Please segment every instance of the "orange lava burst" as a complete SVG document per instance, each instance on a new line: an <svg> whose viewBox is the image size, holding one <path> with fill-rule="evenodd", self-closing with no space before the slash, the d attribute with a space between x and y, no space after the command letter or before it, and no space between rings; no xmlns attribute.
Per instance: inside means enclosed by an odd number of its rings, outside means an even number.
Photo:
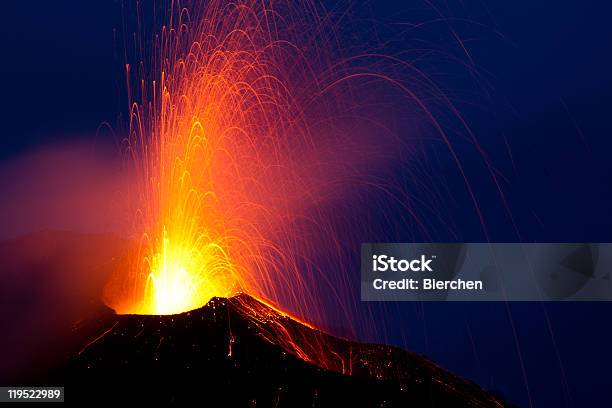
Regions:
<svg viewBox="0 0 612 408"><path fill-rule="evenodd" d="M302 111L305 96L295 88L316 90L316 80L300 50L306 38L298 25L286 32L277 28L281 19L277 10L258 2L245 0L236 2L211 1L191 12L172 1L169 21L155 38L152 74L143 74L139 66L139 86L127 85L134 92L130 118L130 137L126 141L130 170L137 172L138 186L135 190L134 226L140 235L139 243L129 258L111 279L105 290L105 302L119 313L148 314L175 314L203 306L214 296L229 297L242 291L258 298L272 300L281 292L296 299L297 304L308 305L309 292L297 270L296 243L301 239L290 229L305 202L314 202L317 191L298 164L313 145ZM311 19L297 10L309 10L310 4L283 3L284 18ZM131 66L126 64L128 81L135 75Z"/></svg>
<svg viewBox="0 0 612 408"><path fill-rule="evenodd" d="M119 314L175 314L203 306L213 297L229 297L243 292L275 308L279 313L273 317L247 304L244 309L256 321L267 321L265 337L305 360L343 372L350 372L350 362L333 354L320 338L306 340L283 323L287 316L318 323L325 320L326 309L317 300L317 285L325 285L337 298L349 286L347 274L330 275L316 268L317 247L332 251L342 246L329 220L331 210L320 204L344 188L343 179L359 179L355 169L377 155L374 146L385 147L382 139L351 149L359 131L319 132L333 106L343 106L342 115L352 114L350 101L358 96L342 86L352 73L339 69L337 51L327 49L334 41L334 29L322 10L308 1L283 1L263 2L247 0L232 2L212 0L187 10L172 1L168 21L154 37L153 54L137 39L134 46L141 52L139 65L127 65L128 87L131 91L130 134L125 143L129 169L139 181L130 198L134 201L133 227L140 238L129 257L122 263L105 288L104 301ZM340 305L334 312L350 325L350 305ZM339 270L345 269L341 257L337 256ZM358 78L366 76L361 72L352 75ZM376 74L369 81L381 80Z"/></svg>

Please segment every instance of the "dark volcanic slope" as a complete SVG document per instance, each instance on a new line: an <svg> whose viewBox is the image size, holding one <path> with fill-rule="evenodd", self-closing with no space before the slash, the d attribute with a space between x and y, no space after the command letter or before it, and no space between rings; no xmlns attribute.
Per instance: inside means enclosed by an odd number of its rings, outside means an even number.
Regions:
<svg viewBox="0 0 612 408"><path fill-rule="evenodd" d="M139 403L171 403L202 406L224 406L299 407L355 406L374 407L400 406L453 407L478 407L503 406L501 402L479 388L441 369L425 358L392 347L354 343L329 336L283 317L293 333L323 337L334 351L355 356L353 375L345 375L310 364L286 352L269 337L261 334L267 322L244 315L245 302L266 308L255 300L242 295L237 299L213 299L203 308L174 316L117 316L109 311L80 327L75 334L88 339L83 348L72 356L66 365L52 372L43 382L66 386L66 402L106 401L118 403L121 399ZM269 316L279 315L269 309Z"/></svg>

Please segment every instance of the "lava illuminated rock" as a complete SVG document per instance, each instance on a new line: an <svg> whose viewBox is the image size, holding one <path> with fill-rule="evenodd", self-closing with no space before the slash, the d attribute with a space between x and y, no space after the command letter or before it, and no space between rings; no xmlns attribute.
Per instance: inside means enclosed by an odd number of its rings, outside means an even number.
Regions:
<svg viewBox="0 0 612 408"><path fill-rule="evenodd" d="M389 346L356 343L333 337L286 317L245 295L229 299L214 298L205 307L178 315L158 316L128 315L118 316L108 310L98 317L81 325L75 334L88 339L81 349L60 369L52 371L45 382L65 385L67 402L107 401L116 402L126 400L138 403L176 403L182 405L197 403L202 406L220 406L214 401L223 401L225 406L285 406L289 407L360 406L374 407L391 406L482 407L503 406L503 402L473 384L451 374L421 356ZM323 340L334 353L352 355L350 376L308 363L284 350L264 330L276 319L284 319L283 324L293 335ZM254 319L244 313L245 304L268 312L269 320Z"/></svg>

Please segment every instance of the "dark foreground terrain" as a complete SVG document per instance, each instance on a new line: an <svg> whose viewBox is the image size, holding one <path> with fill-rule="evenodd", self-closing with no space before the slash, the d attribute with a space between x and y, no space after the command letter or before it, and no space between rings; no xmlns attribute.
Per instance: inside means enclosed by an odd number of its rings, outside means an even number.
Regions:
<svg viewBox="0 0 612 408"><path fill-rule="evenodd" d="M37 383L65 385L66 402L84 404L92 402L152 404L175 404L183 406L332 407L356 406L363 407L486 407L503 406L502 402L478 387L445 371L423 357L393 347L355 343L333 337L303 325L270 309L246 295L228 299L214 298L203 308L177 315L165 316L115 315L112 311L106 310L75 328L74 336L82 340L83 346L69 357L68 361L39 378ZM321 368L286 352L275 340L265 326L278 324L278 319L284 319L283 323L293 338L310 339L341 355L351 356L351 375ZM249 310L254 305L259 312L256 319L245 313L245 304Z"/></svg>
<svg viewBox="0 0 612 408"><path fill-rule="evenodd" d="M80 407L101 403L115 407L127 402L134 406L175 404L180 406L323 407L490 407L504 405L496 398L475 385L448 372L422 356L393 347L353 342L334 337L300 323L245 295L227 299L213 299L203 308L174 316L118 316L99 302L101 289L130 244L107 234L90 235L56 231L43 232L0 243L0 319L2 326L0 337L0 385L42 385L65 386L66 403ZM310 363L298 358L296 354L313 357Z"/></svg>

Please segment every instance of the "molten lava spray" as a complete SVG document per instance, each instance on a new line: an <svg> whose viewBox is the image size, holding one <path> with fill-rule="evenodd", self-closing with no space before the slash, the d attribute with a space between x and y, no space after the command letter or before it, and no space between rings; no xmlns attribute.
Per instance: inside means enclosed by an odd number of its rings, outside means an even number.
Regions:
<svg viewBox="0 0 612 408"><path fill-rule="evenodd" d="M291 201L301 187L290 157L310 138L286 77L301 80L290 69L287 53L295 52L294 46L281 40L270 24L273 11L246 1L229 4L214 0L205 5L196 19L189 19L189 12L173 2L169 24L164 26L156 40L153 79L141 79L140 101L133 103L130 118L131 134L127 144L133 167L139 174L138 205L135 217L142 234L139 246L126 270L120 271L107 290L108 303L120 313L175 314L203 306L214 296L228 297L242 291L262 297L271 289L270 284L295 269L290 255L271 239L291 216Z"/></svg>
<svg viewBox="0 0 612 408"><path fill-rule="evenodd" d="M341 181L360 175L356 169L376 156L376 150L358 140L358 132L348 133L330 126L327 132L319 131L336 111L349 112L356 94L342 87L345 78L363 76L339 68L334 43L334 28L318 5L305 1L260 2L245 0L230 2L212 0L187 9L172 1L167 22L154 37L151 53L139 38L133 46L141 51L139 64L126 65L131 97L130 134L125 143L129 170L136 173L139 183L132 193L134 229L140 238L130 257L124 261L105 288L105 302L121 314L175 314L203 306L214 296L229 297L243 292L274 307L314 322L321 310L314 287L331 278L316 268L313 259L318 247L339 248L338 231L334 231L322 203L346 187ZM244 309L258 321L275 318L276 329L266 335L304 359L347 372L344 360L326 356L326 347L311 340L296 340L278 316L262 316L259 309L246 305ZM348 279L342 274L330 287L339 296ZM375 144L385 147L379 136Z"/></svg>

